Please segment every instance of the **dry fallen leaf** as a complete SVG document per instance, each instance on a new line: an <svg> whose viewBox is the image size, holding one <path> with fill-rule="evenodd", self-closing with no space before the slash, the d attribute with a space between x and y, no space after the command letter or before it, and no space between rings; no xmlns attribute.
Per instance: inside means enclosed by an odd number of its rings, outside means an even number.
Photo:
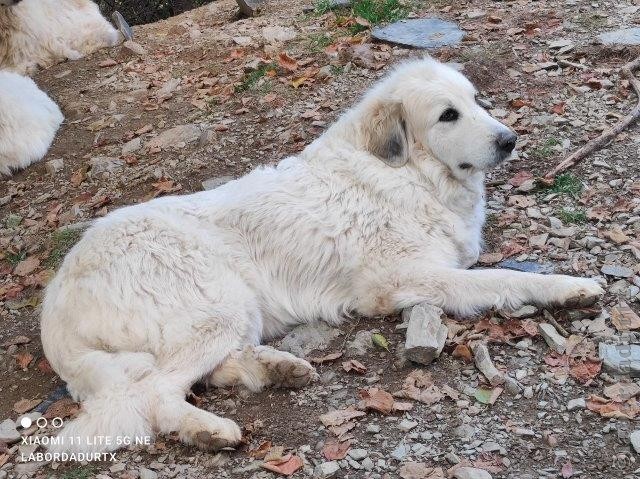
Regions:
<svg viewBox="0 0 640 479"><path fill-rule="evenodd" d="M70 417L75 417L80 410L79 404L75 402L71 398L67 397L59 400L50 405L44 414L45 419L52 419L55 417L59 417L63 419Z"/></svg>
<svg viewBox="0 0 640 479"><path fill-rule="evenodd" d="M14 269L13 273L19 276L26 276L33 272L40 264L40 260L35 256L31 256L19 262Z"/></svg>
<svg viewBox="0 0 640 479"><path fill-rule="evenodd" d="M303 467L304 464L302 459L299 456L288 454L281 459L282 460L271 461L263 463L262 467L268 470L285 476L289 476L293 474L298 470Z"/></svg>
<svg viewBox="0 0 640 479"><path fill-rule="evenodd" d="M640 386L634 383L624 383L620 382L604 387L604 395L612 400L616 402L621 402L626 401L640 394Z"/></svg>
<svg viewBox="0 0 640 479"><path fill-rule="evenodd" d="M611 309L611 321L618 331L626 331L640 328L640 317L630 308L628 304L621 300L618 305Z"/></svg>
<svg viewBox="0 0 640 479"><path fill-rule="evenodd" d="M335 460L341 460L345 458L349 449L351 445L351 441L340 442L331 438L330 440L326 441L324 446L322 452L325 458L330 461Z"/></svg>
<svg viewBox="0 0 640 479"><path fill-rule="evenodd" d="M399 474L400 478L405 479L443 479L446 477L442 468L437 467L433 468L426 465L426 463L418 462L407 462L400 467Z"/></svg>
<svg viewBox="0 0 640 479"><path fill-rule="evenodd" d="M284 69L288 71L293 72L298 69L298 62L294 59L289 56L286 52L281 52L278 56L278 65Z"/></svg>
<svg viewBox="0 0 640 479"><path fill-rule="evenodd" d="M258 447L254 449L249 451L249 455L255 458L260 459L264 458L272 447L272 442L270 441L263 441Z"/></svg>
<svg viewBox="0 0 640 479"><path fill-rule="evenodd" d="M610 401L604 398L593 395L587 399L587 408L592 411L596 412L603 417L610 418L617 418L634 419L640 412L640 404L634 399L630 399L627 401L622 403Z"/></svg>
<svg viewBox="0 0 640 479"><path fill-rule="evenodd" d="M452 353L452 357L462 359L466 362L471 363L473 362L473 357L470 349L468 345L464 344L458 344Z"/></svg>
<svg viewBox="0 0 640 479"><path fill-rule="evenodd" d="M401 391L394 394L399 397L416 400L429 405L433 404L441 400L445 396L442 392L433 382L429 373L422 370L413 370L405 379Z"/></svg>
<svg viewBox="0 0 640 479"><path fill-rule="evenodd" d="M14 404L13 409L17 414L23 414L30 411L41 403L43 401L40 399L22 399Z"/></svg>
<svg viewBox="0 0 640 479"><path fill-rule="evenodd" d="M360 396L363 400L363 408L366 410L372 410L380 412L384 414L388 414L393 410L394 400L391 394L379 388L371 388L364 390L360 390Z"/></svg>
<svg viewBox="0 0 640 479"><path fill-rule="evenodd" d="M601 361L590 359L581 360L577 359L573 359L569 370L572 377L583 383L586 383L598 376L601 370L602 365Z"/></svg>
<svg viewBox="0 0 640 479"><path fill-rule="evenodd" d="M342 365L343 369L347 372L353 371L354 372L360 374L364 374L367 370L366 366L364 365L360 362L354 359L351 359L351 360L343 362Z"/></svg>
<svg viewBox="0 0 640 479"><path fill-rule="evenodd" d="M352 406L345 409L331 411L327 413L320 416L320 419L323 424L328 427L331 426L339 426L344 423L352 419L364 416L367 414L365 412L357 410Z"/></svg>
<svg viewBox="0 0 640 479"><path fill-rule="evenodd" d="M32 361L34 359L33 355L28 352L24 351L16 354L14 357L15 358L17 363L21 369L26 369Z"/></svg>
<svg viewBox="0 0 640 479"><path fill-rule="evenodd" d="M317 357L309 358L310 362L317 364L322 364L326 362L330 362L335 360L341 357L344 354L341 352L334 352L336 353L331 353L321 357Z"/></svg>

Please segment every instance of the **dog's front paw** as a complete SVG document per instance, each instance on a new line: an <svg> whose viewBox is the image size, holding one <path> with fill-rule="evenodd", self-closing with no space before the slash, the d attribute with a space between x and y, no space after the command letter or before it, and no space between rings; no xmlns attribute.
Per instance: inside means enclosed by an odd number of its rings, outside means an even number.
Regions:
<svg viewBox="0 0 640 479"><path fill-rule="evenodd" d="M597 302L604 292L603 288L595 281L591 279L559 275L555 277L551 285L551 299L550 303L558 307L571 308L577 308L590 306Z"/></svg>

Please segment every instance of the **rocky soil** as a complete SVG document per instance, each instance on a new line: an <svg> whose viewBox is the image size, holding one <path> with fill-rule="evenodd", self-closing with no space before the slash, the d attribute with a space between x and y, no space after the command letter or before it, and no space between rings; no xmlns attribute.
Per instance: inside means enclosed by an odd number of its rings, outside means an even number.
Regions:
<svg viewBox="0 0 640 479"><path fill-rule="evenodd" d="M22 418L71 418L78 410L43 357L38 330L38 307L46 281L92 219L116 208L166 194L182 194L216 186L251 169L300 151L395 62L425 53L371 40L367 23L353 17L348 9L326 10L327 4L271 0L256 18L238 19L234 0L223 0L156 24L135 27L135 42L41 72L35 79L63 108L67 119L46 159L0 183L0 479L19 477L146 479L183 477L242 478L307 477L330 478L640 478L640 403L640 317L640 181L638 161L640 130L634 125L613 143L543 188L534 179L630 110L637 100L617 68L640 53L638 46L600 43L599 34L638 25L640 7L635 1L436 1L407 3L410 17L436 17L457 23L466 34L461 44L429 51L440 60L457 63L477 85L492 114L520 133L516 157L488 177L487 249L478 266L561 272L597 278L608 291L597 307L576 311L542 311L530 306L516 312L493 311L477 318L441 318L448 332L442 353L429 365L413 363L404 349L406 322L399 317L352 320L338 329L323 325L291 333L278 346L315 361L321 380L299 391L271 390L252 395L241 389L207 390L196 386L191 399L201 407L232 418L245 428L245 443L236 450L211 454L181 445L173 436L159 437L157 443L118 451L114 462L67 463L23 461L38 450L33 439L53 433L53 425L21 427Z"/></svg>

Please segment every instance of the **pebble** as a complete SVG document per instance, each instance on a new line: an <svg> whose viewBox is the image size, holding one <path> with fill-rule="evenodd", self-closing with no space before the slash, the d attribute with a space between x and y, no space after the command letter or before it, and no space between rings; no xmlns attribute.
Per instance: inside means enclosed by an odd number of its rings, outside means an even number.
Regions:
<svg viewBox="0 0 640 479"><path fill-rule="evenodd" d="M352 458L353 460L360 461L364 459L364 458L368 456L368 454L367 450L360 448L356 448L354 449L350 449L348 452L348 456Z"/></svg>
<svg viewBox="0 0 640 479"><path fill-rule="evenodd" d="M138 137L129 141L122 146L122 155L124 156L129 155L141 149L142 145L142 141L140 137Z"/></svg>
<svg viewBox="0 0 640 479"><path fill-rule="evenodd" d="M371 434L375 434L379 433L381 429L380 426L372 424L371 424L366 427L366 432Z"/></svg>
<svg viewBox="0 0 640 479"><path fill-rule="evenodd" d="M158 475L158 473L152 470L142 467L139 470L139 479L157 479Z"/></svg>
<svg viewBox="0 0 640 479"><path fill-rule="evenodd" d="M586 402L584 398L576 398L578 399L573 399L568 402L567 405L567 410L572 411L578 409L585 409L586 407Z"/></svg>
<svg viewBox="0 0 640 479"><path fill-rule="evenodd" d="M630 434L629 438L632 445L635 451L640 454L640 430L635 430Z"/></svg>
<svg viewBox="0 0 640 479"><path fill-rule="evenodd" d="M157 149L173 149L184 148L187 144L194 143L201 138L202 132L198 126L194 124L184 124L164 131L149 141L146 146L146 150Z"/></svg>
<svg viewBox="0 0 640 479"><path fill-rule="evenodd" d="M406 455L410 452L410 447L406 444L404 442L400 442L402 443L398 444L391 454L391 457L399 461L402 461Z"/></svg>
<svg viewBox="0 0 640 479"><path fill-rule="evenodd" d="M53 159L46 162L45 167L46 171L51 175L54 175L63 169L64 165L64 160L61 158L56 158L58 159Z"/></svg>
<svg viewBox="0 0 640 479"><path fill-rule="evenodd" d="M313 473L313 477L317 479L326 479L334 477L340 469L340 467L337 461L331 461L318 464L315 468Z"/></svg>
<svg viewBox="0 0 640 479"><path fill-rule="evenodd" d="M453 476L456 479L492 479L492 476L486 470L470 467L460 467L454 471Z"/></svg>
<svg viewBox="0 0 640 479"><path fill-rule="evenodd" d="M0 441L5 443L10 444L14 443L20 440L21 434L17 430L16 423L10 419L6 419L0 423Z"/></svg>
<svg viewBox="0 0 640 479"><path fill-rule="evenodd" d="M413 429L417 426L418 426L418 422L412 421L405 419L403 419L398 425L399 429L405 432L407 432Z"/></svg>

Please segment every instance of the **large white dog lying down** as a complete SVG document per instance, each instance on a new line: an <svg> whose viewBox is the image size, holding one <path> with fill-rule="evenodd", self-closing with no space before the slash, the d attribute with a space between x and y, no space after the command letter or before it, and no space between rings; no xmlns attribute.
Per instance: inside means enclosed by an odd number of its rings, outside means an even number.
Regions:
<svg viewBox="0 0 640 479"><path fill-rule="evenodd" d="M31 79L11 72L0 71L0 177L4 175L10 175L12 170L21 169L34 162L41 160L48 150L63 119L63 115L56 103L49 98Z"/></svg>
<svg viewBox="0 0 640 479"><path fill-rule="evenodd" d="M38 67L45 68L68 59L76 60L103 47L116 46L121 40L121 35L101 14L96 4L89 0L0 0L0 68L12 70L24 74L30 74L36 71Z"/></svg>
<svg viewBox="0 0 640 479"><path fill-rule="evenodd" d="M466 270L479 256L484 215L483 172L506 159L515 147L516 135L476 104L474 87L458 72L427 58L400 66L366 94L360 102L298 156L285 159L276 167L261 168L216 190L179 197L169 197L115 211L97 222L69 254L47 291L43 306L42 337L46 356L77 399L83 400L83 412L61 432L66 441L58 449L92 451L117 447L94 445L93 436L131 437L176 431L183 441L207 450L238 444L242 432L234 422L190 405L184 398L191 384L206 376L216 386L241 383L255 390L271 385L303 386L316 375L308 362L259 343L296 325L322 319L336 324L351 313L368 316L387 315L423 300L463 316L490 307L515 307L527 303L573 306L593 303L603 291L594 280L558 275L540 275L501 270ZM70 436L92 441L92 445L71 443Z"/></svg>

